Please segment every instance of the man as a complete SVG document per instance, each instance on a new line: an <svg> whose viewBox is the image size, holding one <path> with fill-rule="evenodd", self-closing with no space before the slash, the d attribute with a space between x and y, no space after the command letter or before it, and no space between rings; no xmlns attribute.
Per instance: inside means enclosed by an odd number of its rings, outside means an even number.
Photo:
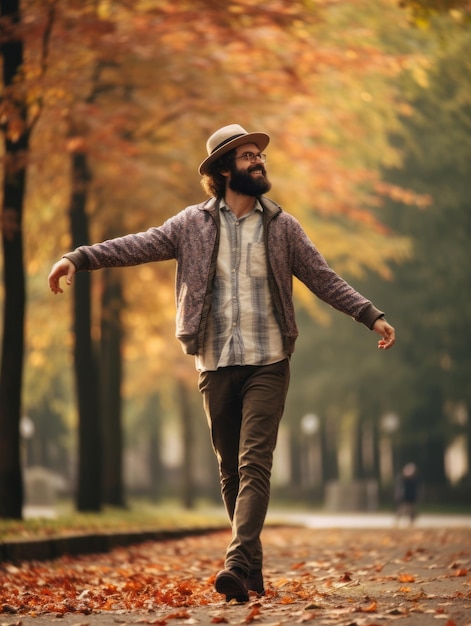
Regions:
<svg viewBox="0 0 471 626"><path fill-rule="evenodd" d="M93 245L80 247L54 265L49 276L50 289L56 294L63 292L58 281L64 275L69 286L76 271L177 259L176 297L177 301L176 332L185 352L195 356L204 405L219 466L222 496L232 527L232 540L227 549L224 569L216 575L215 588L229 600L248 601L248 591L264 594L262 547L260 537L269 502L272 459L289 383L289 361L298 334L292 297L292 277L296 276L316 295L337 309L377 332L381 337L377 347L388 350L395 343L395 332L382 313L333 271L306 235L298 222L264 195L272 188L266 173L264 151L270 140L264 132L249 133L237 123L216 130L207 143L208 156L200 165L201 183L211 199L185 209L158 227Z"/></svg>
<svg viewBox="0 0 471 626"><path fill-rule="evenodd" d="M415 463L409 462L403 468L396 480L395 489L395 496L397 507L397 523L401 524L401 518L404 516L411 526L414 522L417 515L417 503L419 496L419 480L417 467Z"/></svg>

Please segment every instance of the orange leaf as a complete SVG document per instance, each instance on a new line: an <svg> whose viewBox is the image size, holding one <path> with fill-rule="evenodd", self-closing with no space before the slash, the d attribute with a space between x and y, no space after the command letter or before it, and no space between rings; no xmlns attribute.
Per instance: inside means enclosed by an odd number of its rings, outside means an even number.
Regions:
<svg viewBox="0 0 471 626"><path fill-rule="evenodd" d="M457 569L454 574L454 576L459 577L463 577L468 575L468 570L464 568L460 569Z"/></svg>
<svg viewBox="0 0 471 626"><path fill-rule="evenodd" d="M188 619L191 617L190 613L186 610L182 610L174 612L173 612L167 615L165 619Z"/></svg>
<svg viewBox="0 0 471 626"><path fill-rule="evenodd" d="M370 604L368 606L359 608L358 611L364 613L369 613L376 612L377 610L377 602L374 600L372 600Z"/></svg>
<svg viewBox="0 0 471 626"><path fill-rule="evenodd" d="M288 596L283 596L281 600L281 604L293 604L295 601L292 597Z"/></svg>
<svg viewBox="0 0 471 626"><path fill-rule="evenodd" d="M398 580L401 582L415 582L415 578L413 575L404 573L398 576Z"/></svg>
<svg viewBox="0 0 471 626"><path fill-rule="evenodd" d="M252 609L245 619L243 623L250 623L260 614L260 610L258 606L257 605L252 608Z"/></svg>
<svg viewBox="0 0 471 626"><path fill-rule="evenodd" d="M295 570L301 569L301 568L305 566L305 561L301 561L301 562L296 563L292 565L290 569Z"/></svg>

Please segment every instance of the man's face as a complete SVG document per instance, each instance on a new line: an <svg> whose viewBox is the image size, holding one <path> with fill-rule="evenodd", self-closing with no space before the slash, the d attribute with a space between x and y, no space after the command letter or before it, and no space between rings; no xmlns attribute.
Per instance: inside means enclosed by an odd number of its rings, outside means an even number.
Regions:
<svg viewBox="0 0 471 626"><path fill-rule="evenodd" d="M237 147L234 163L229 172L228 187L234 191L249 196L259 196L264 194L271 189L271 184L267 177L264 164L260 158L260 150L256 144L250 143Z"/></svg>

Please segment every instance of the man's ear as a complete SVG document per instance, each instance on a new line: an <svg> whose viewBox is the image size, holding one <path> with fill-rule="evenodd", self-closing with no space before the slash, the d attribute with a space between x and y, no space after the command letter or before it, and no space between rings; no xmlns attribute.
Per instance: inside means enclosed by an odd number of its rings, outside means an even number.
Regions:
<svg viewBox="0 0 471 626"><path fill-rule="evenodd" d="M219 170L219 172L222 176L227 177L230 175L230 170L221 170L223 169Z"/></svg>

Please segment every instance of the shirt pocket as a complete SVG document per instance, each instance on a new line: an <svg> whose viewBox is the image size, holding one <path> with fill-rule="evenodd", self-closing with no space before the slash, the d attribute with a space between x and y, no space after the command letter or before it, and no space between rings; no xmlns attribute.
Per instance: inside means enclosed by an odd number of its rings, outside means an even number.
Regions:
<svg viewBox="0 0 471 626"><path fill-rule="evenodd" d="M267 268L265 246L263 242L253 242L248 245L247 254L247 272L249 276L255 278L267 276Z"/></svg>

